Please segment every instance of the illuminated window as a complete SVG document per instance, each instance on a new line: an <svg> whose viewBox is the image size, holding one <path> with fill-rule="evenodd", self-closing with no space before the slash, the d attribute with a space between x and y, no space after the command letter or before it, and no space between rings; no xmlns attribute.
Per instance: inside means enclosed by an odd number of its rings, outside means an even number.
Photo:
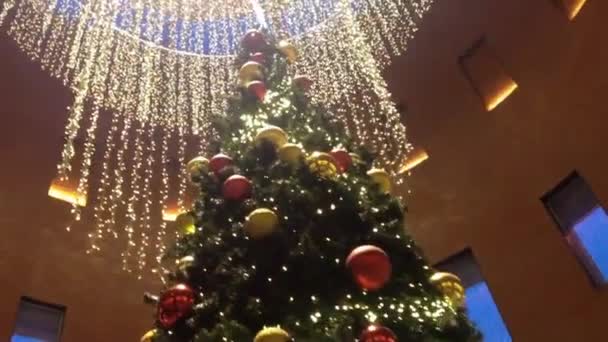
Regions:
<svg viewBox="0 0 608 342"><path fill-rule="evenodd" d="M399 171L399 173L405 173L410 171L428 159L429 157L428 153L424 149L420 148L415 148L409 153L407 158L402 166Z"/></svg>
<svg viewBox="0 0 608 342"><path fill-rule="evenodd" d="M586 0L554 0L559 7L561 7L566 14L569 20L573 20L579 13L583 7L586 2Z"/></svg>
<svg viewBox="0 0 608 342"><path fill-rule="evenodd" d="M466 309L468 317L472 321L483 336L483 341L488 342L512 342L511 337L493 298L489 288L481 273L478 265L470 249L468 249L435 266L438 270L455 274L460 278L465 288L466 296Z"/></svg>
<svg viewBox="0 0 608 342"><path fill-rule="evenodd" d="M59 342L60 340L65 312L65 307L43 303L26 297L22 297L18 309L15 329L10 342Z"/></svg>
<svg viewBox="0 0 608 342"><path fill-rule="evenodd" d="M460 57L459 62L467 79L468 79L475 91L481 99L487 111L493 110L517 89L517 85L513 79L507 74L498 58L487 45L483 38L473 45L464 55Z"/></svg>
<svg viewBox="0 0 608 342"><path fill-rule="evenodd" d="M556 222L562 233L580 261L584 266L595 284L602 285L608 283L608 232L608 217L589 185L577 172L573 172L554 189L542 198L546 207Z"/></svg>

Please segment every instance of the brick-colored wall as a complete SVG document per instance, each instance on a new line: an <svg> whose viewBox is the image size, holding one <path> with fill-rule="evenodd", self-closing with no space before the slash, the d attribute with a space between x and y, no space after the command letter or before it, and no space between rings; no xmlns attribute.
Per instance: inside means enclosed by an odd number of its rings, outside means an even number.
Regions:
<svg viewBox="0 0 608 342"><path fill-rule="evenodd" d="M608 110L603 109L608 86L608 44L604 44L608 28L604 21L608 8L606 1L590 0L572 23L548 0L482 0L454 1L437 1L405 56L396 60L388 75L393 94L408 105L407 123L412 141L427 149L431 158L413 172L409 227L432 261L438 261L470 245L473 250L515 341L605 341L603 324L608 297L605 291L594 289L538 199L573 169L578 169L604 203L608 204L608 164L604 158L608 124ZM140 303L144 290L157 290L157 283L138 281L122 273L112 260L85 256L85 234L69 234L63 230L68 221L67 206L49 199L46 194L60 151L70 92L23 55L4 33L0 38L0 113L2 117L0 131L0 277L3 281L0 293L0 340L9 340L19 297L23 295L68 306L63 342L136 341L150 325L152 310ZM520 88L493 112L488 113L457 65L457 58L483 34L512 77Z"/></svg>
<svg viewBox="0 0 608 342"><path fill-rule="evenodd" d="M62 146L66 112L70 99L69 92L58 80L52 79L33 62L29 61L4 33L0 38L0 165L0 309L0 341L9 341L12 333L19 297L25 295L44 301L68 306L62 342L118 342L137 341L151 325L153 309L141 303L145 290L159 290L159 285L149 281L138 281L121 271L119 260L84 255L88 242L82 232L67 233L65 228L69 222L69 205L50 199L47 195L48 187L56 172L56 166ZM118 256L119 252L108 251L109 255ZM91 227L76 226L89 231Z"/></svg>
<svg viewBox="0 0 608 342"><path fill-rule="evenodd" d="M608 295L605 289L595 289L543 206L539 198L576 168L588 182L602 202L608 204L608 159L605 154L608 143L608 111L605 100L608 92L608 47L606 43L608 2L589 0L573 23L549 1L510 0L512 1L437 1L423 25L406 56L399 58L387 74L394 97L408 105L407 123L411 141L429 151L430 159L415 169L411 181L409 228L433 262L437 262L469 246L473 249L502 314L515 341L607 341L604 324ZM505 69L520 87L494 111L488 113L458 66L458 59L482 34L501 61Z"/></svg>

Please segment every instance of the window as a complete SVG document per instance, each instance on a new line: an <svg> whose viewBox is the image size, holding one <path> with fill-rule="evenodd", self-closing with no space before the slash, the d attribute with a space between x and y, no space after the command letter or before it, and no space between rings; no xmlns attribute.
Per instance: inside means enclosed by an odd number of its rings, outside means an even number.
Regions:
<svg viewBox="0 0 608 342"><path fill-rule="evenodd" d="M478 265L470 249L467 249L459 254L450 258L446 261L439 264L435 267L439 270L452 273L460 277L465 288L466 298L466 308L469 318L476 326L483 335L483 340L487 342L511 342L512 340L510 335L499 311L495 303L489 288L482 276Z"/></svg>
<svg viewBox="0 0 608 342"><path fill-rule="evenodd" d="M516 90L517 85L504 69L502 64L497 57L482 38L473 45L459 60L460 65L466 77L475 91L482 100L487 111L493 110Z"/></svg>
<svg viewBox="0 0 608 342"><path fill-rule="evenodd" d="M608 240L608 216L599 203L590 186L577 172L573 172L554 189L541 199L556 222L564 237L586 269L595 285L605 285L608 281Z"/></svg>
<svg viewBox="0 0 608 342"><path fill-rule="evenodd" d="M18 308L15 329L10 342L59 342L61 334L66 307L43 303L27 297L22 297Z"/></svg>

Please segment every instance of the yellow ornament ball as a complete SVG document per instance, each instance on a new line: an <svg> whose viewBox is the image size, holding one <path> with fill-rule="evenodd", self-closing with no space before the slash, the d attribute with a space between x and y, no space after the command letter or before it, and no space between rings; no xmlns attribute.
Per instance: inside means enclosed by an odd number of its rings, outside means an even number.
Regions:
<svg viewBox="0 0 608 342"><path fill-rule="evenodd" d="M156 329L152 329L142 336L140 342L153 342L154 340L158 335L158 333Z"/></svg>
<svg viewBox="0 0 608 342"><path fill-rule="evenodd" d="M182 213L176 217L175 223L178 230L187 235L196 233L195 219L193 215L189 213Z"/></svg>
<svg viewBox="0 0 608 342"><path fill-rule="evenodd" d="M462 285L460 278L453 274L445 272L438 272L433 274L429 280L436 287L444 294L455 307L460 307L464 305L465 297L465 291Z"/></svg>
<svg viewBox="0 0 608 342"><path fill-rule="evenodd" d="M384 193L388 193L391 191L392 185L390 176L385 170L377 168L373 168L366 173L372 180L374 182L379 185L380 190Z"/></svg>
<svg viewBox="0 0 608 342"><path fill-rule="evenodd" d="M262 238L271 234L276 231L279 225L279 221L278 217L275 212L269 209L265 208L260 208L253 211L247 216L244 228L247 235L254 239Z"/></svg>
<svg viewBox="0 0 608 342"><path fill-rule="evenodd" d="M274 144L278 148L279 148L286 144L288 139L287 135L285 131L279 127L270 125L268 125L263 128L259 130L255 138L256 144L263 140L267 140Z"/></svg>
<svg viewBox="0 0 608 342"><path fill-rule="evenodd" d="M298 56L298 52L296 48L293 44L288 41L284 40L283 40L278 43L277 48L287 59L289 63L291 63L295 62Z"/></svg>
<svg viewBox="0 0 608 342"><path fill-rule="evenodd" d="M263 67L260 63L253 61L249 61L242 65L239 71L239 80L243 86L248 84L252 81L257 80L261 80L263 77Z"/></svg>
<svg viewBox="0 0 608 342"><path fill-rule="evenodd" d="M297 165L303 153L302 149L299 145L290 143L286 143L280 148L278 152L279 154L279 158L283 161L291 165Z"/></svg>
<svg viewBox="0 0 608 342"><path fill-rule="evenodd" d="M338 168L335 160L330 154L322 152L313 152L307 159L307 164L310 170L314 173L323 178L328 178L326 179L335 178L338 174Z"/></svg>
<svg viewBox="0 0 608 342"><path fill-rule="evenodd" d="M189 175L190 181L193 181L193 177L200 177L203 173L208 172L209 166L209 160L203 157L198 156L194 158L187 163L186 169Z"/></svg>
<svg viewBox="0 0 608 342"><path fill-rule="evenodd" d="M254 339L254 342L287 342L291 340L291 336L284 330L279 327L266 327L258 332Z"/></svg>

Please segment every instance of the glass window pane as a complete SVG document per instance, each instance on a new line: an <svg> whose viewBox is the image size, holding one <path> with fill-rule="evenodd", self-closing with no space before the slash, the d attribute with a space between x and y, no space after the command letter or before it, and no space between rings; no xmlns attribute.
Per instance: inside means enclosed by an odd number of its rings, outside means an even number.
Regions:
<svg viewBox="0 0 608 342"><path fill-rule="evenodd" d="M45 342L45 341L38 339L30 337L18 335L14 335L11 340L11 342Z"/></svg>
<svg viewBox="0 0 608 342"><path fill-rule="evenodd" d="M499 312L488 287L485 282L480 282L467 288L466 289L466 305L469 318L481 332L483 336L483 340L487 342L512 342L511 337Z"/></svg>
<svg viewBox="0 0 608 342"><path fill-rule="evenodd" d="M608 217L602 207L596 207L586 216L574 225L572 234L568 237L568 241L579 249L584 249L579 251L579 255L587 260L583 260L589 268L596 281L601 284L606 283L608 279Z"/></svg>
<svg viewBox="0 0 608 342"><path fill-rule="evenodd" d="M53 305L43 303L24 297L23 297L19 305L16 323L13 336L10 342L59 342L64 318L65 308Z"/></svg>

